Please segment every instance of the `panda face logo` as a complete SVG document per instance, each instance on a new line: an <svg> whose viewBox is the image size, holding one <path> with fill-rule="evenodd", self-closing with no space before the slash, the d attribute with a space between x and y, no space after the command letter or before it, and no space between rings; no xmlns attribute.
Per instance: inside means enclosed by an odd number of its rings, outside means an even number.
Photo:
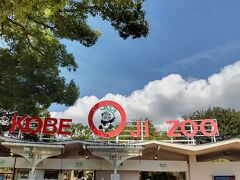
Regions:
<svg viewBox="0 0 240 180"><path fill-rule="evenodd" d="M111 124L115 121L115 117L114 114L107 111L104 112L100 115L102 116L101 121L101 125L99 125L99 129L102 130L104 131L102 132L106 132L112 129L114 129L114 126Z"/></svg>
<svg viewBox="0 0 240 180"><path fill-rule="evenodd" d="M88 122L90 127L94 134L98 135L99 137L108 138L113 137L117 135L124 129L126 122L126 114L124 110L121 105L113 101L109 100L105 100L99 102L93 106L89 113L88 118Z"/></svg>
<svg viewBox="0 0 240 180"><path fill-rule="evenodd" d="M111 119L111 114L109 112L105 111L106 112L102 113L102 120L107 122L108 121Z"/></svg>

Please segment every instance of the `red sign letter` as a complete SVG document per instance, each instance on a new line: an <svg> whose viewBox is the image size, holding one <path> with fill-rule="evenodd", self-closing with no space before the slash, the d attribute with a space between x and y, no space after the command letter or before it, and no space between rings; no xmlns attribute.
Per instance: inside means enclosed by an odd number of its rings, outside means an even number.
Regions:
<svg viewBox="0 0 240 180"><path fill-rule="evenodd" d="M71 132L67 131L63 131L63 128L69 128L72 126L68 123L69 124L64 124L64 122L72 122L72 119L60 119L59 130L59 134L71 134Z"/></svg>
<svg viewBox="0 0 240 180"><path fill-rule="evenodd" d="M130 132L131 136L136 138L137 137L141 136L140 135L140 121L138 120L137 119L136 124L137 132L135 133L132 129Z"/></svg>
<svg viewBox="0 0 240 180"><path fill-rule="evenodd" d="M34 134L39 132L42 128L43 123L41 119L42 118L36 117L32 117L26 121L26 131L30 133L30 134ZM38 125L36 129L31 129L30 127L31 121L37 121L38 123Z"/></svg>
<svg viewBox="0 0 240 180"><path fill-rule="evenodd" d="M188 137L192 137L196 135L198 130L198 126L197 125L194 121L190 120L184 120L181 125L181 130L184 135ZM193 127L193 132L191 133L190 134L187 130L186 132L185 126L187 123L191 124Z"/></svg>
<svg viewBox="0 0 240 180"><path fill-rule="evenodd" d="M12 121L11 126L10 132L14 132L15 128L18 127L21 132L26 132L26 129L22 126L21 122L25 120L27 117L26 115L25 117L25 115L19 118L18 120L17 115L18 114L14 114Z"/></svg>
<svg viewBox="0 0 240 180"><path fill-rule="evenodd" d="M149 137L149 126L147 118L145 121L145 137Z"/></svg>
<svg viewBox="0 0 240 180"><path fill-rule="evenodd" d="M218 132L218 128L217 124L214 120L210 119L205 119L201 122L200 126L201 132L206 136L213 136L217 134ZM213 131L209 132L208 133L205 129L205 125L206 123L210 123L214 129Z"/></svg>
<svg viewBox="0 0 240 180"><path fill-rule="evenodd" d="M178 127L180 123L180 121L178 120L170 120L166 122L169 124L173 124L169 131L168 132L168 136L171 137L178 137L182 135L179 133L174 133L175 131Z"/></svg>
<svg viewBox="0 0 240 180"><path fill-rule="evenodd" d="M43 128L43 134L52 134L56 133L57 129L56 125L57 123L57 119L55 118L45 118ZM49 130L46 128L51 127L52 129L53 130ZM49 122L54 122L52 123L47 123Z"/></svg>

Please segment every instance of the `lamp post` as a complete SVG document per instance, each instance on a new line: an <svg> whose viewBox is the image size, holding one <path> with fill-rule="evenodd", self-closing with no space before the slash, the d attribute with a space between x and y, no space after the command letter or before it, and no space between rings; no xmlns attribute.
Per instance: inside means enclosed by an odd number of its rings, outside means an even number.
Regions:
<svg viewBox="0 0 240 180"><path fill-rule="evenodd" d="M16 162L16 157L14 157L14 161L13 172L13 180L15 180L15 174L16 168L15 170ZM11 152L10 154L12 158L14 156L15 155Z"/></svg>

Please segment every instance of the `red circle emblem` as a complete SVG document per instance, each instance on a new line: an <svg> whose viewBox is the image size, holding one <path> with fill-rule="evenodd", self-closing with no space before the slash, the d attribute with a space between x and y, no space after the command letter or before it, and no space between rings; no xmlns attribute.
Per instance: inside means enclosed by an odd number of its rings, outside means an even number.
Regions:
<svg viewBox="0 0 240 180"><path fill-rule="evenodd" d="M117 135L124 129L126 122L126 114L124 110L121 105L113 101L109 100L105 100L100 102L99 102L92 107L89 113L88 118L88 122L91 129L95 134L101 137L108 138L113 137ZM93 122L93 117L96 111L101 107L103 107L104 106L111 106L117 109L119 112L121 116L121 121L118 127L114 130L113 131L105 132L102 131L97 128L96 127Z"/></svg>

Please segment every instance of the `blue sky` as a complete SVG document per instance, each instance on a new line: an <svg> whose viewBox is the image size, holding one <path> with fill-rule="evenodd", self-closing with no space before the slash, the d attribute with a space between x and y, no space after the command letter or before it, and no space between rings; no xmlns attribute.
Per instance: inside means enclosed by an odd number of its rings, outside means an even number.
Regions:
<svg viewBox="0 0 240 180"><path fill-rule="evenodd" d="M117 32L111 27L110 23L97 18L90 18L89 22L94 28L98 28L101 31L102 35L94 47L86 48L79 43L65 40L61 41L67 46L68 51L73 53L79 66L77 72L68 72L64 69L61 74L69 80L73 79L80 88L80 97L93 95L99 98L110 92L115 94L128 95L135 90L143 88L148 82L161 79L166 76L173 73L179 74L185 79L205 79L211 75L218 72L222 67L235 62L240 59L240 1L236 0L201 0L197 1L181 0L146 0L144 7L150 27L150 31L148 37L135 40L130 39L124 40L119 37ZM54 105L48 110L53 111L61 111L65 109L65 106Z"/></svg>

